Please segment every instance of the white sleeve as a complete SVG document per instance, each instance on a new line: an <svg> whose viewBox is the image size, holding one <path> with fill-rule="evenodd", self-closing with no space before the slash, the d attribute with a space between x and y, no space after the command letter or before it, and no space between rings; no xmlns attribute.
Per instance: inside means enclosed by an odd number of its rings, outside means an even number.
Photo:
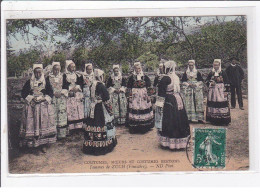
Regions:
<svg viewBox="0 0 260 194"><path fill-rule="evenodd" d="M126 91L126 87L122 86L120 89L120 91L121 91L125 93Z"/></svg>
<svg viewBox="0 0 260 194"><path fill-rule="evenodd" d="M82 90L80 86L78 85L75 86L75 87L82 92Z"/></svg>
<svg viewBox="0 0 260 194"><path fill-rule="evenodd" d="M112 93L110 94L114 93L115 89L116 88L110 87L108 89L109 93Z"/></svg>
<svg viewBox="0 0 260 194"><path fill-rule="evenodd" d="M48 103L51 104L52 100L52 98L50 96L46 95L45 94L45 98Z"/></svg>
<svg viewBox="0 0 260 194"><path fill-rule="evenodd" d="M62 89L61 91L61 95L62 94L66 97L68 97L68 90L64 89Z"/></svg>
<svg viewBox="0 0 260 194"><path fill-rule="evenodd" d="M29 104L33 99L34 97L32 95L28 95L25 99Z"/></svg>
<svg viewBox="0 0 260 194"><path fill-rule="evenodd" d="M69 91L73 90L71 89L75 87L70 85L69 86Z"/></svg>
<svg viewBox="0 0 260 194"><path fill-rule="evenodd" d="M182 84L186 86L190 85L189 84L188 82L183 82Z"/></svg>
<svg viewBox="0 0 260 194"><path fill-rule="evenodd" d="M82 92L78 92L77 91L76 96L78 99L83 99L83 97L84 97Z"/></svg>
<svg viewBox="0 0 260 194"><path fill-rule="evenodd" d="M74 89L74 87L78 89L82 92L82 90L80 86L79 85L73 86L70 85L69 87L69 91L73 90L72 89L73 87Z"/></svg>

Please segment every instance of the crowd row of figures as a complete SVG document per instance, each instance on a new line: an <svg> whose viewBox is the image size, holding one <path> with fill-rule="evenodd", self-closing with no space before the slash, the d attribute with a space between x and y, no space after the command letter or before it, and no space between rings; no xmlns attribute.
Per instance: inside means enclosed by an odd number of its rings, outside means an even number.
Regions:
<svg viewBox="0 0 260 194"><path fill-rule="evenodd" d="M64 75L60 71L61 67L59 62L53 62L52 71L48 77L44 77L42 64L34 64L32 77L25 84L22 90L22 96L25 100L22 123L20 131L20 146L37 147L42 147L43 152L46 152L46 144L54 143L58 139L65 138L73 129L84 129L83 153L96 155L105 154L113 150L117 143L115 126L125 124L131 132L144 132L156 126L160 145L172 149L185 148L190 134L189 121L204 122L203 87L203 79L200 73L196 68L194 60L190 60L187 70L183 75L181 81L175 73L176 62L168 61L159 65L157 75L152 85L149 77L143 73L141 63L134 63L134 72L127 80L122 76L119 65L114 65L112 75L104 83L104 72L99 69L93 69L92 64L86 64L83 74L76 73L74 61L67 60ZM213 62L213 67L205 82L209 88L208 92L206 112L206 120L217 125L228 125L231 121L229 102L227 97L230 87L238 90L240 108L242 109L241 81L243 77L243 70L234 63L225 72L221 68L221 61L218 59ZM235 106L234 98L231 106Z"/></svg>

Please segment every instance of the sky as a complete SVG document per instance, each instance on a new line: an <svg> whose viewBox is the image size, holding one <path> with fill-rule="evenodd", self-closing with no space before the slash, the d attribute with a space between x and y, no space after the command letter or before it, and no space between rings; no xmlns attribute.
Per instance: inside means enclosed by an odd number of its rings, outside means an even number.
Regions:
<svg viewBox="0 0 260 194"><path fill-rule="evenodd" d="M25 42L21 35L19 33L16 33L16 38L12 37L10 37L10 44L15 53L19 52L20 50L29 49L31 45L32 46L36 45L36 41L34 40L32 35L30 35L28 36L29 40ZM192 33L193 30L198 28L199 26L212 22L215 17L211 16L207 17L201 17L201 22L202 23L198 24L192 21L190 21L188 26L184 28L187 33ZM49 52L53 52L55 49L54 44L49 42L51 41L49 40L42 42L42 44L46 44L49 50ZM221 16L218 18L222 21L224 18L225 20L226 21L233 21L238 16ZM38 28L34 28L30 27L29 30L29 32L35 35L39 35L41 32ZM66 41L66 37L56 37L54 38L58 41L64 42Z"/></svg>

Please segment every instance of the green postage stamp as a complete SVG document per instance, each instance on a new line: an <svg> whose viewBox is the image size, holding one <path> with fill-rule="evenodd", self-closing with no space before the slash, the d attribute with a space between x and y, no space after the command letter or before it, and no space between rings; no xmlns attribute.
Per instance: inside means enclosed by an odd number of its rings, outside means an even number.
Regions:
<svg viewBox="0 0 260 194"><path fill-rule="evenodd" d="M223 168L225 167L226 147L226 129L224 128L194 128L194 141L193 160L193 164L195 168Z"/></svg>

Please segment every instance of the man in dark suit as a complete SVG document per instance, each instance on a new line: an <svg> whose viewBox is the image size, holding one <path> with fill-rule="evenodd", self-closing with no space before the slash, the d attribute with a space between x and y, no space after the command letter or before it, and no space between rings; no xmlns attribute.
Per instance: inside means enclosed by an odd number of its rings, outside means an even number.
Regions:
<svg viewBox="0 0 260 194"><path fill-rule="evenodd" d="M240 66L237 58L233 57L232 59L231 57L231 64L227 67L226 72L228 77L230 81L231 97L231 108L233 108L233 110L236 106L236 93L237 95L239 107L242 110L244 110L243 106L242 93L241 87L241 83L244 78L244 73L241 67Z"/></svg>

